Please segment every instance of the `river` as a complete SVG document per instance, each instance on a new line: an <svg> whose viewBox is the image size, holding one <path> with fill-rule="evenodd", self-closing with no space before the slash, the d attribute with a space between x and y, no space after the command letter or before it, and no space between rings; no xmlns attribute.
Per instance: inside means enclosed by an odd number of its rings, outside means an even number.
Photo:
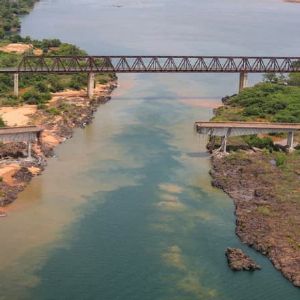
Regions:
<svg viewBox="0 0 300 300"><path fill-rule="evenodd" d="M196 299L245 300L299 300L300 291L280 275L267 259L241 243L234 233L235 225L233 201L220 191L211 187L209 174L210 162L205 150L205 141L193 132L193 121L208 120L212 115L212 109L223 95L235 93L239 76L225 74L119 75L119 87L115 90L109 103L100 106L93 123L84 129L76 130L73 138L57 148L56 157L49 160L49 164L42 176L36 177L11 207L8 217L1 220L0 229L1 248L0 265L0 299L63 300L69 299L140 300L192 300ZM300 5L271 0L188 0L41 0L30 14L22 18L22 35L37 38L57 37L80 46L91 54L230 55L299 55ZM242 248L262 266L262 271L251 273L233 273L227 265L224 253L227 246ZM260 76L250 76L250 83L260 80Z"/></svg>

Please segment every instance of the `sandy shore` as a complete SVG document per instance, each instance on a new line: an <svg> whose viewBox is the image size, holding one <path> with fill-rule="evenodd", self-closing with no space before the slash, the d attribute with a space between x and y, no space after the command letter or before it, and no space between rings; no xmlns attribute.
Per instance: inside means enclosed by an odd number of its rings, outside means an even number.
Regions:
<svg viewBox="0 0 300 300"><path fill-rule="evenodd" d="M195 99L191 98L193 99L181 99L180 102L188 106L195 107L200 107L213 109L216 108L223 106L222 102L218 99L212 98L214 99L206 99L198 98L200 99Z"/></svg>
<svg viewBox="0 0 300 300"><path fill-rule="evenodd" d="M52 108L59 111L63 105L68 107L67 111L62 111L58 114L52 114L46 110L38 110L35 105L25 105L17 107L0 107L0 115L8 126L18 126L35 125L43 128L40 143L35 143L32 148L34 160L30 161L27 160L27 146L23 143L16 143L0 144L0 212L6 212L10 210L8 204L13 202L17 197L18 193L23 190L30 181L32 177L39 175L44 169L47 163L47 158L52 156L57 145L72 137L73 128L78 127L84 127L92 121L93 115L99 104L104 103L110 99L110 95L112 91L117 85L115 81L105 84L97 84L95 91L95 96L93 100L87 99L85 90L76 91L68 90L58 93L54 93L52 98L48 104L48 108Z"/></svg>
<svg viewBox="0 0 300 300"><path fill-rule="evenodd" d="M1 107L0 110L0 115L6 124L6 126L12 127L15 126L23 126L30 125L31 117L32 115L36 113L37 109L36 105L22 105L24 106L16 107Z"/></svg>

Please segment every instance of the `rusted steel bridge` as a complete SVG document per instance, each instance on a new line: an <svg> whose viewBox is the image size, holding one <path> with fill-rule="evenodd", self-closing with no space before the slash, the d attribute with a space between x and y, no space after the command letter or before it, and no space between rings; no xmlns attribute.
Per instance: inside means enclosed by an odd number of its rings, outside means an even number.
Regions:
<svg viewBox="0 0 300 300"><path fill-rule="evenodd" d="M180 73L190 72L188 73L211 72L240 73L240 72L255 73L272 73L276 72L281 73L300 72L300 57L246 57L242 56L238 57L230 56L24 56L16 69L0 69L0 72L37 73L61 73L65 74L72 73L87 73L91 72L96 73L114 72L119 73Z"/></svg>
<svg viewBox="0 0 300 300"><path fill-rule="evenodd" d="M247 73L283 73L300 72L300 57L279 57L255 56L251 57L243 56L24 56L19 65L14 68L4 68L0 69L0 73L11 73L15 74L15 86L18 82L17 75L23 73L55 73L62 74L85 73L89 74L89 86L88 90L89 96L92 92L92 87L94 83L94 74L97 73L196 73L240 73L239 91L247 85Z"/></svg>
<svg viewBox="0 0 300 300"><path fill-rule="evenodd" d="M277 123L255 122L195 122L195 128L198 133L208 135L211 137L219 136L223 138L222 139L220 151L226 152L227 143L228 137L233 136L238 136L258 134L283 132L288 134L287 143L288 150L291 151L293 150L294 138L294 132L300 131L300 123Z"/></svg>

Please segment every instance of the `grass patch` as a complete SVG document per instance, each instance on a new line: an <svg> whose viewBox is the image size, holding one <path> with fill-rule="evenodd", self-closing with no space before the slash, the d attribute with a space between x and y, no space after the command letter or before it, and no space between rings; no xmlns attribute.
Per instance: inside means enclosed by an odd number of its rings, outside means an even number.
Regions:
<svg viewBox="0 0 300 300"><path fill-rule="evenodd" d="M266 216L272 216L272 214L270 208L266 206L260 206L256 209L258 213L263 215Z"/></svg>

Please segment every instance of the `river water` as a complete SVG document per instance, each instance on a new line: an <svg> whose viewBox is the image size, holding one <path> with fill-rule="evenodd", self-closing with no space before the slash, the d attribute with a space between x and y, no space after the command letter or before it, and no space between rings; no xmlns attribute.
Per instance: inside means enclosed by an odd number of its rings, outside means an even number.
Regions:
<svg viewBox="0 0 300 300"><path fill-rule="evenodd" d="M112 101L100 107L91 126L76 130L73 138L57 148L57 158L51 159L45 173L34 180L11 207L8 218L1 220L0 229L1 248L0 265L0 299L47 299L162 300L214 299L227 300L263 300L299 299L300 291L283 278L267 259L241 243L234 234L234 207L231 199L210 186L209 169L209 158L205 151L205 139L199 138L193 131L193 121L208 120L212 115L212 108L222 96L237 91L237 75L204 74L188 75L119 75L119 86L113 93ZM31 14L23 18L21 34L39 38L55 37L77 44L92 54L118 54L265 55L299 55L300 5L271 0L188 0L41 0ZM242 248L263 267L262 271L251 273L234 273L227 267L224 251L228 246ZM251 75L251 83L261 78Z"/></svg>

